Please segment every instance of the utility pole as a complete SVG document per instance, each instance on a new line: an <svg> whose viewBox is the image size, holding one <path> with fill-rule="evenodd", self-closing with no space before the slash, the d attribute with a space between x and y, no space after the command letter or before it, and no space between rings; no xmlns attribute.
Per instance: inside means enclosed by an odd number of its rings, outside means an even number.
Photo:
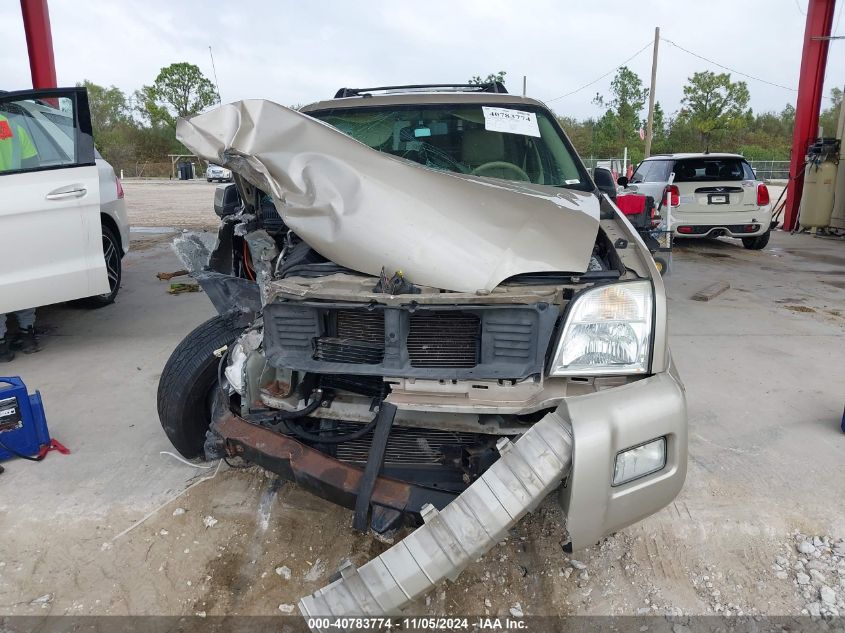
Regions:
<svg viewBox="0 0 845 633"><path fill-rule="evenodd" d="M658 53L658 49L660 37L660 28L655 26L655 35L653 51L653 57L649 95L649 102L645 142L644 155L646 158L650 156L653 137L653 126L656 82Z"/></svg>
<svg viewBox="0 0 845 633"><path fill-rule="evenodd" d="M523 90L522 95L524 98L527 94L527 77L525 74L523 77Z"/></svg>

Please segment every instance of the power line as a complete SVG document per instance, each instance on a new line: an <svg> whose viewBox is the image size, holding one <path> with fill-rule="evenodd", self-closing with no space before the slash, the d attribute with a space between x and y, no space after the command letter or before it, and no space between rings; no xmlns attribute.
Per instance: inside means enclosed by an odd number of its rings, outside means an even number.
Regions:
<svg viewBox="0 0 845 633"><path fill-rule="evenodd" d="M762 83L794 92L798 91L794 88L793 88L765 80L755 76L733 69L689 50L668 39L661 37L661 40L691 55L709 63L736 74Z"/></svg>
<svg viewBox="0 0 845 633"><path fill-rule="evenodd" d="M795 0L795 3L798 10L801 14L802 15L806 15L806 12L802 10L800 5L799 0Z"/></svg>
<svg viewBox="0 0 845 633"><path fill-rule="evenodd" d="M570 96L580 91L597 83L623 66L635 58L644 51L653 45L653 42L648 41L641 49L619 64L596 79L570 92L546 101L548 103Z"/></svg>

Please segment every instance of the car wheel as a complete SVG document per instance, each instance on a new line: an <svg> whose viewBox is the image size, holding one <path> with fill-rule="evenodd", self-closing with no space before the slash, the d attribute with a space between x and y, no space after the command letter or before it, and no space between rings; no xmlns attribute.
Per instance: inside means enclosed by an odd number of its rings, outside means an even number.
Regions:
<svg viewBox="0 0 845 633"><path fill-rule="evenodd" d="M108 226L102 225L102 240L104 256L110 291L107 293L81 299L78 303L83 306L94 309L113 304L120 288L122 277L122 254L119 239Z"/></svg>
<svg viewBox="0 0 845 633"><path fill-rule="evenodd" d="M743 245L746 249L753 250L761 250L768 244L771 231L769 229L761 235L754 237L748 237L742 238Z"/></svg>
<svg viewBox="0 0 845 633"><path fill-rule="evenodd" d="M188 459L202 455L205 438L211 419L211 408L218 385L218 369L220 361L213 353L217 349L232 344L243 330L236 326L231 318L217 316L200 325L186 336L173 352L167 362L159 380L157 396L157 408L161 424L169 440L179 453Z"/></svg>
<svg viewBox="0 0 845 633"><path fill-rule="evenodd" d="M211 178L207 178L207 182L211 183L212 181L212 179Z"/></svg>

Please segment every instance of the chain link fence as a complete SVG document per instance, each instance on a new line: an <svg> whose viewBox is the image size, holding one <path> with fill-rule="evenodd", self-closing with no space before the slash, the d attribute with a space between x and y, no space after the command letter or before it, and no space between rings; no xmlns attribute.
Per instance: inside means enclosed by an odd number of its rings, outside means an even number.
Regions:
<svg viewBox="0 0 845 633"><path fill-rule="evenodd" d="M790 161L783 161L749 160L748 162L754 170L758 178L764 180L789 180L789 171Z"/></svg>

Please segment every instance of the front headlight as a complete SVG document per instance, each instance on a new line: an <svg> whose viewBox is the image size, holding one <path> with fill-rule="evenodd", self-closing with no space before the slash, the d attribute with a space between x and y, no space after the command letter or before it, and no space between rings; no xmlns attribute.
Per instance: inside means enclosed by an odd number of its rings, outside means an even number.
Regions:
<svg viewBox="0 0 845 633"><path fill-rule="evenodd" d="M603 374L634 374L645 373L648 369L651 340L653 304L653 293L650 281L637 281L604 285L583 292L575 298L564 326L550 369L550 376L592 375Z"/></svg>

